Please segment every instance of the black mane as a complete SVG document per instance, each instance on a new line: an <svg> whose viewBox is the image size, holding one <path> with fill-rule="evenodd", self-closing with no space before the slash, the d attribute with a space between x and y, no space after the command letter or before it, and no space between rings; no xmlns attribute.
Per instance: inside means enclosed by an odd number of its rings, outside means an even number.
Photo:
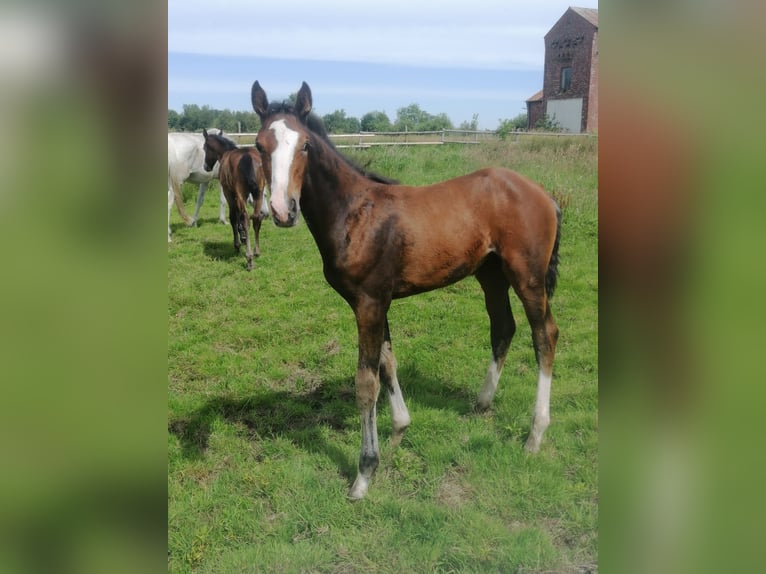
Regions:
<svg viewBox="0 0 766 574"><path fill-rule="evenodd" d="M317 115L312 112L308 114L305 121L305 125L313 134L319 137L352 169L368 179L377 183L389 185L394 185L400 183L398 181L367 170L359 166L344 155L339 151L330 139L328 135L322 119ZM266 115L271 116L275 114L283 114L292 115L301 119L292 103L288 101L278 102L270 103Z"/></svg>
<svg viewBox="0 0 766 574"><path fill-rule="evenodd" d="M236 143L220 134L214 134L208 133L208 137L213 138L224 147L224 151L228 151L234 149L238 147Z"/></svg>

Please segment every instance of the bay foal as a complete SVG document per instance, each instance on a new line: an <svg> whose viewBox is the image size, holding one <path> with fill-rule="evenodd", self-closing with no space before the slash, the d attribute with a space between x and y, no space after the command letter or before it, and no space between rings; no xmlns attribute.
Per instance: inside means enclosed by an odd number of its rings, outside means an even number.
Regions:
<svg viewBox="0 0 766 574"><path fill-rule="evenodd" d="M204 160L204 169L211 172L217 160L219 164L219 180L230 211L230 221L233 232L235 249L238 253L242 242L246 244L247 270L253 270L253 253L248 232L247 213L247 198L251 194L253 202L253 211L250 217L252 221L255 248L254 253L256 257L260 256L259 235L263 217L263 193L266 182L263 171L259 152L253 148L240 148L232 141L219 134L212 134L203 129L205 159Z"/></svg>
<svg viewBox="0 0 766 574"><path fill-rule="evenodd" d="M516 326L509 303L510 286L520 298L529 321L539 369L534 419L525 448L536 453L550 420L549 407L553 363L558 331L548 303L556 284L561 213L553 200L538 184L508 169L492 168L421 188L389 184L354 167L331 145L317 119L311 113L313 95L304 81L293 104L269 104L265 91L256 80L251 93L253 107L263 123L255 141L271 191L270 207L275 224L285 227L295 225L301 212L322 256L326 281L349 303L356 317L359 350L355 382L356 398L361 417L362 441L357 477L348 494L351 499L363 498L379 461L376 404L382 381L389 397L393 421L392 443L397 445L411 421L398 382L387 317L392 300L439 288L474 274L483 290L490 326L492 358L477 400L480 410L490 406Z"/></svg>

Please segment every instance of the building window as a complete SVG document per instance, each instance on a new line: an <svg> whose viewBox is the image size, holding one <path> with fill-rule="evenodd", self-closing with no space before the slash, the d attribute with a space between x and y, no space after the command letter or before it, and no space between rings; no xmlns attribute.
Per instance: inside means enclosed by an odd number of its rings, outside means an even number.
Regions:
<svg viewBox="0 0 766 574"><path fill-rule="evenodd" d="M561 92L565 92L569 90L571 86L572 72L572 67L566 67L561 69Z"/></svg>

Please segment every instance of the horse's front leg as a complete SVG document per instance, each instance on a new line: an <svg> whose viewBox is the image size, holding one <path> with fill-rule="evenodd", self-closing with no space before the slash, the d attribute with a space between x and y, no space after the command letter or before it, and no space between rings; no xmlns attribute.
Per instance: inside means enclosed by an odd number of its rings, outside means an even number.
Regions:
<svg viewBox="0 0 766 574"><path fill-rule="evenodd" d="M368 489L369 483L379 463L379 452L376 417L376 404L380 388L379 374L381 347L384 339L385 307L381 302L368 299L356 305L355 312L357 321L359 344L358 366L355 381L356 400L360 411L362 438L357 477L348 494L350 499L357 500L364 497Z"/></svg>
<svg viewBox="0 0 766 574"><path fill-rule="evenodd" d="M195 213L192 222L191 226L196 226L199 216L199 214L204 202L204 198L208 187L208 183L200 183L196 204Z"/></svg>
<svg viewBox="0 0 766 574"><path fill-rule="evenodd" d="M168 242L171 242L171 228L170 226L171 212L174 200L174 197L172 189L169 189L168 192Z"/></svg>

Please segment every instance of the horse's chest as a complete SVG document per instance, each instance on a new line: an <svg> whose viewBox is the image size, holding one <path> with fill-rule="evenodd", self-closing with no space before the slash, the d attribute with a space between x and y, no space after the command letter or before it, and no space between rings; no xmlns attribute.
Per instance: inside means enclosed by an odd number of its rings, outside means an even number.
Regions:
<svg viewBox="0 0 766 574"><path fill-rule="evenodd" d="M325 258L324 270L326 279L331 286L344 296L372 289L377 291L381 286L391 284L396 270L398 258L396 254L395 242L388 238L384 239L380 234L370 233L368 229L364 234L344 236L331 255Z"/></svg>

